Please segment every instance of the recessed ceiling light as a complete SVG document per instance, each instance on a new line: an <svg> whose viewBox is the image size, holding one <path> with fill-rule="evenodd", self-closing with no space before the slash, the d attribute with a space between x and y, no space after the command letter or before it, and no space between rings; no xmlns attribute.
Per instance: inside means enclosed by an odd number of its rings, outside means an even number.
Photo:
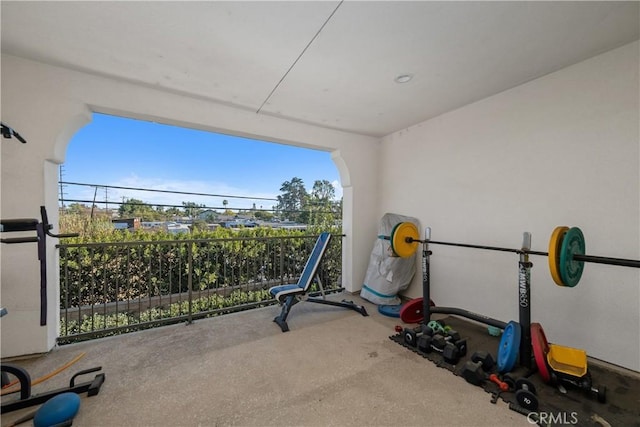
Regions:
<svg viewBox="0 0 640 427"><path fill-rule="evenodd" d="M409 82L413 77L413 75L411 74L401 74L403 75L399 75L393 80L397 83L401 83L400 84Z"/></svg>

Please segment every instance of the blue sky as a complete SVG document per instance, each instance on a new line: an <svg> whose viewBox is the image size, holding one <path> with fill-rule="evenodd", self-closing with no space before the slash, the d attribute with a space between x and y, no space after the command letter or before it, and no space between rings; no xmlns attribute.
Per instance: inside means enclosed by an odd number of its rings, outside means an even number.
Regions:
<svg viewBox="0 0 640 427"><path fill-rule="evenodd" d="M328 152L271 143L154 123L94 113L92 122L76 133L68 145L62 176L62 181L130 187L251 197L276 198L283 182L299 176L304 182L306 189L310 191L315 180L328 180L335 185L337 199L342 196L338 172ZM173 204L180 205L184 200L221 208L224 198L108 189L107 197L111 201L122 201L123 197L139 199L150 204ZM67 199L93 200L95 188L66 185L63 196ZM227 198L230 208L250 208L255 201L256 207L271 208L276 201ZM105 190L99 188L95 200L105 200Z"/></svg>

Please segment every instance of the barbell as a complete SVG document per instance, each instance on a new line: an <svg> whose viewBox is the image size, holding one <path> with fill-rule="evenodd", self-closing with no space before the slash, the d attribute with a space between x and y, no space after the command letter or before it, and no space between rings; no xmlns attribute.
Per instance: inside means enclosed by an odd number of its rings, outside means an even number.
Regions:
<svg viewBox="0 0 640 427"><path fill-rule="evenodd" d="M401 222L394 226L390 236L379 236L390 241L392 255L405 258L411 256L416 252L419 243L435 244L525 254L548 256L549 267L552 278L557 285L571 287L576 286L580 279L583 271L585 262L640 268L640 260L636 260L585 255L585 239L581 230L577 227L560 226L555 228L551 235L548 252L534 251L527 249L517 249L501 247L449 242L426 239L420 241L418 227L410 222Z"/></svg>

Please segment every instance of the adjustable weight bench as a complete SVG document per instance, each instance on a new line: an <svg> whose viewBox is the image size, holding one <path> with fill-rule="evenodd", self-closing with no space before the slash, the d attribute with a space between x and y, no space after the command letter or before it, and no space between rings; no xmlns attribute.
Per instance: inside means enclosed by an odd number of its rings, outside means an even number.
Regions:
<svg viewBox="0 0 640 427"><path fill-rule="evenodd" d="M280 315L274 318L274 322L278 324L283 332L290 331L286 321L292 306L302 301L306 301L316 303L341 307L355 310L364 316L368 316L366 309L362 306L357 305L351 301L342 300L341 302L326 300L324 290L321 282L318 278L318 283L320 287L322 298L309 297L307 294L313 282L316 277L319 266L329 244L331 237L331 233L325 232L320 234L317 240L309 258L299 279L296 284L289 284L271 287L268 292L283 306Z"/></svg>

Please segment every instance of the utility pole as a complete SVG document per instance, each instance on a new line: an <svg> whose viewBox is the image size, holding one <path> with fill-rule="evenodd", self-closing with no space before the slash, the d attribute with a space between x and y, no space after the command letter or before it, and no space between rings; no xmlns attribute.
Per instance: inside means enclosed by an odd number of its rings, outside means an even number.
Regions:
<svg viewBox="0 0 640 427"><path fill-rule="evenodd" d="M64 180L63 175L64 177L64 168L62 163L59 167L59 199L61 203L61 207L64 211L65 206L64 201L65 196L64 191L64 187L65 187L62 183Z"/></svg>

